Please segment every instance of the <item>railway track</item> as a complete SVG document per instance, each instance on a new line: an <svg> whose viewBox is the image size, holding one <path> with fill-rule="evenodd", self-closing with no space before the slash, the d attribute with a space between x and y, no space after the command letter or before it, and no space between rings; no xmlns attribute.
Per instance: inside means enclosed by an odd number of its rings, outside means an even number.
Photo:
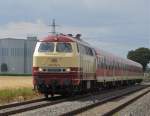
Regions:
<svg viewBox="0 0 150 116"><path fill-rule="evenodd" d="M128 87L128 90L125 89L121 91L119 91L115 93L114 93L110 96L105 97L102 99L100 99L94 103L93 101L93 103L77 109L73 110L72 111L61 114L60 116L77 115L88 116L92 115L94 114L90 114L86 113L89 112L87 111L93 109L91 108L99 107L99 109L98 110L108 108L110 107L104 104L108 103L106 102L111 102L120 98L124 97L128 95L130 95L144 89L146 89L145 91L135 97L134 97L128 101L120 105L119 106L105 112L106 111L101 111L104 113L99 112L99 114L95 114L95 115L110 116L118 112L126 106L128 105L139 98L146 94L150 92L150 86L148 85L146 86L144 86L132 88L132 89L131 91ZM103 106L102 108L98 106L102 106L100 105L105 105L105 108ZM90 112L92 111L89 111Z"/></svg>
<svg viewBox="0 0 150 116"><path fill-rule="evenodd" d="M118 112L124 108L132 103L143 96L150 92L150 90L148 90L140 94L126 102L122 104L121 104L117 107L105 113L103 116L109 116L114 114Z"/></svg>
<svg viewBox="0 0 150 116"><path fill-rule="evenodd" d="M19 106L32 103L37 102L39 102L45 100L45 98L38 98L40 99L36 99L22 102L12 103L4 105L2 105L0 106L0 110L13 107Z"/></svg>
<svg viewBox="0 0 150 116"><path fill-rule="evenodd" d="M46 99L44 98L32 100L18 103L14 103L1 106L0 107L0 116L6 116L15 114L24 112L28 111L33 110L44 107L49 106L55 105L66 101L70 101L78 99L85 97L86 97L89 95L87 94L83 95L78 95L74 97L67 97L65 98L61 96L59 96L52 98Z"/></svg>
<svg viewBox="0 0 150 116"><path fill-rule="evenodd" d="M100 105L104 104L113 99L118 98L124 95L127 95L140 90L145 88L149 86L137 85L136 86L132 86L124 88L119 89L105 90L95 94L91 94L84 96L78 98L73 100L67 100L67 101L56 104L49 106L37 109L32 111L25 112L21 115L28 116L39 115L43 115L47 116L48 115L62 116L71 115L76 115L81 113L90 109L99 105Z"/></svg>
<svg viewBox="0 0 150 116"><path fill-rule="evenodd" d="M92 108L105 103L112 100L120 97L124 95L130 94L134 92L138 91L147 87L149 86L133 86L131 87L119 89L114 89L101 91L100 93L89 94L72 97L64 98L57 97L49 100L41 99L30 101L19 103L6 105L4 106L0 106L0 116L4 116L11 115L19 113L21 113L25 115L36 115L35 112L39 115L43 115L42 110L47 108L49 112L49 115L52 111L53 115L59 115L63 116L70 115L76 115L88 110ZM55 114L53 111L54 110L60 111ZM66 108L61 112L60 110L64 108ZM83 104L80 108L79 105L83 103ZM117 96L115 96L117 92L118 92ZM85 102L87 103L84 104L84 102Z"/></svg>
<svg viewBox="0 0 150 116"><path fill-rule="evenodd" d="M66 101L66 99L64 99L60 96L56 96L58 97L47 99L43 98L32 100L27 101L18 103L14 103L1 106L0 107L0 116L5 116L14 114L23 112L39 108L44 107L55 104Z"/></svg>

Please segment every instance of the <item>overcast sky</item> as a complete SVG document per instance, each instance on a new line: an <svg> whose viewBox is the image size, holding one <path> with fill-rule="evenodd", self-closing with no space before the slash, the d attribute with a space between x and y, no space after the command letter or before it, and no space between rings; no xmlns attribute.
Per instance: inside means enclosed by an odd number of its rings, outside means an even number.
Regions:
<svg viewBox="0 0 150 116"><path fill-rule="evenodd" d="M0 38L10 37L19 38L25 38L32 35L38 36L38 38L42 38L42 37L47 35L50 30L49 24L50 24L52 19L55 18L56 22L59 26L57 29L58 32L65 33L71 33L75 34L77 33L81 33L83 38L94 46L99 47L107 51L114 53L123 57L127 57L126 56L129 50L135 49L139 47L150 47L150 0L0 0Z"/></svg>

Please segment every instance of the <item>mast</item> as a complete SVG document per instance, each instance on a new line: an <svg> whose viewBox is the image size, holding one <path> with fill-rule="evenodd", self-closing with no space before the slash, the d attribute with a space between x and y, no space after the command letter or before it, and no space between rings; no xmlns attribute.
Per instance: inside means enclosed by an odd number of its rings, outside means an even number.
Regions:
<svg viewBox="0 0 150 116"><path fill-rule="evenodd" d="M54 34L55 36L56 32L56 27L59 26L55 24L55 19L53 19L52 22L52 24L48 26L51 26L52 28L50 33Z"/></svg>

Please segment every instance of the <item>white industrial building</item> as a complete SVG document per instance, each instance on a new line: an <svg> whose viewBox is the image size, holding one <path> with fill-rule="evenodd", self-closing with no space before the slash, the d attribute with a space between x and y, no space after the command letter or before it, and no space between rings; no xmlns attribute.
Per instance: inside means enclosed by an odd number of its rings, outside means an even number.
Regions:
<svg viewBox="0 0 150 116"><path fill-rule="evenodd" d="M8 38L0 39L0 73L18 73L23 74L23 73L27 74L31 74L32 70L32 57L37 39L36 37L27 37L27 39L22 39Z"/></svg>

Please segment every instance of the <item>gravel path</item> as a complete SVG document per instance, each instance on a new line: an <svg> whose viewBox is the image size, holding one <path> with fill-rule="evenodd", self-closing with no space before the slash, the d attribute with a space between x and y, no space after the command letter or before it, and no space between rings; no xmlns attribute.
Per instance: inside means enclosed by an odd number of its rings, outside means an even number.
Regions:
<svg viewBox="0 0 150 116"><path fill-rule="evenodd" d="M23 113L13 115L15 116L36 116L34 115L39 116L58 116L62 114L76 109L87 106L87 105L92 104L92 103L98 101L96 100L93 101L92 98L93 100L92 95L90 99L89 97L85 99L85 98L75 101L70 101L54 105L46 107L40 108L41 109L36 109L32 111L25 112Z"/></svg>
<svg viewBox="0 0 150 116"><path fill-rule="evenodd" d="M135 102L126 107L117 114L120 116L150 116L150 93L147 94L143 96L143 97L139 99Z"/></svg>
<svg viewBox="0 0 150 116"><path fill-rule="evenodd" d="M143 93L148 90L150 89L146 88L146 89L133 93L129 95L124 96L120 98L113 100L101 105L91 109L82 113L76 116L82 116L80 115L85 116L99 116L103 115L108 112L115 108L119 107L120 105L125 103L134 98L142 93ZM113 116L126 116L126 111L123 112L116 115ZM131 116L130 114L129 116ZM142 114L141 116L143 116Z"/></svg>

